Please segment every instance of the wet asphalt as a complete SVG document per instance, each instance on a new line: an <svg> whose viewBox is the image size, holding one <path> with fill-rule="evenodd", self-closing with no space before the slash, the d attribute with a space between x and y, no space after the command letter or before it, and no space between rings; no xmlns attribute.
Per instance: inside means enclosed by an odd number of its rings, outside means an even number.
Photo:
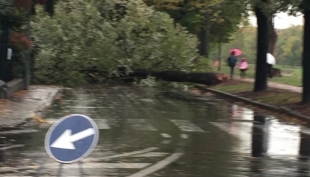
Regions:
<svg viewBox="0 0 310 177"><path fill-rule="evenodd" d="M54 104L45 118L49 123L41 124L35 127L30 126L21 132L16 130L14 135L0 134L0 176L61 176L65 177L74 176L80 176L91 177L95 176L122 177L215 177L281 177L285 176L296 177L305 177L310 176L309 172L310 166L309 158L310 152L310 129L306 127L289 122L285 122L276 117L257 112L245 107L239 106L214 96L201 99L190 97L182 92L153 88L131 87L123 86L105 87L93 87L64 90L62 100ZM97 146L91 155L80 163L60 165L50 158L45 151L44 144L45 135L49 127L60 118L70 114L83 114L92 118L97 124L100 130L100 138Z"/></svg>

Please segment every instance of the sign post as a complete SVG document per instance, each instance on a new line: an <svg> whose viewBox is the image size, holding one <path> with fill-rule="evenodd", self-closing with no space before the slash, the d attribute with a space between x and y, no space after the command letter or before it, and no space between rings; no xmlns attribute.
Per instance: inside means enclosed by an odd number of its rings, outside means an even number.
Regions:
<svg viewBox="0 0 310 177"><path fill-rule="evenodd" d="M58 162L62 164L67 164L72 163L79 162L86 157L91 154L98 142L99 136L99 131L98 127L94 121L90 118L84 115L77 114L73 114L62 118L53 125L48 131L45 138L45 148L48 155L53 159Z"/></svg>

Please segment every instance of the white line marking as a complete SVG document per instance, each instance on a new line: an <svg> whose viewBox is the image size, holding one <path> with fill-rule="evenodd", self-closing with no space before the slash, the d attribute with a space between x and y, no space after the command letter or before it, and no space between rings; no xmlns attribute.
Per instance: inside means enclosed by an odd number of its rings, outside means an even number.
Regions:
<svg viewBox="0 0 310 177"><path fill-rule="evenodd" d="M151 99L140 99L141 101L150 103L154 103L155 102Z"/></svg>
<svg viewBox="0 0 310 177"><path fill-rule="evenodd" d="M162 144L170 144L172 142L169 140L165 140L160 143Z"/></svg>
<svg viewBox="0 0 310 177"><path fill-rule="evenodd" d="M165 133L161 133L161 136L165 138L171 138L171 136L169 134Z"/></svg>
<svg viewBox="0 0 310 177"><path fill-rule="evenodd" d="M179 159L183 154L184 153L175 153L173 154L161 161L151 166L136 173L128 176L126 177L144 177L153 173L163 168L164 168L173 162Z"/></svg>
<svg viewBox="0 0 310 177"><path fill-rule="evenodd" d="M181 138L186 139L188 139L189 136L186 134L181 134Z"/></svg>
<svg viewBox="0 0 310 177"><path fill-rule="evenodd" d="M103 169L101 168L114 169L142 169L152 164L150 163L83 163L82 165L83 169L93 169L98 168ZM63 169L76 169L80 168L80 166L76 164L65 164L64 166L63 164ZM43 169L58 169L59 167L59 163L50 163L45 165L47 167Z"/></svg>
<svg viewBox="0 0 310 177"><path fill-rule="evenodd" d="M156 131L158 130L154 127L149 123L148 123L146 119L128 119L128 121L135 130L145 130L152 131Z"/></svg>
<svg viewBox="0 0 310 177"><path fill-rule="evenodd" d="M81 177L81 175L77 175L75 176L65 176L68 177ZM20 176L15 176L5 175L8 177L22 177ZM59 177L57 176L39 176L42 177ZM101 176L88 176L87 174L87 177L103 177ZM35 177L33 176L21 176L24 177Z"/></svg>
<svg viewBox="0 0 310 177"><path fill-rule="evenodd" d="M107 123L107 120L105 119L93 119L96 123L99 129L103 130L104 129L110 129L110 127Z"/></svg>
<svg viewBox="0 0 310 177"><path fill-rule="evenodd" d="M114 155L100 158L88 158L82 161L85 162L96 162L100 161L105 160L116 158L125 157L131 156L139 154L141 154L157 150L159 148L154 147L148 148L143 150L137 151L126 153Z"/></svg>
<svg viewBox="0 0 310 177"><path fill-rule="evenodd" d="M227 133L236 137L240 137L240 133L242 132L242 134L247 135L253 134L252 133L252 126L247 123L240 123L235 122L233 126L227 123L211 122L209 122L213 125L217 127L223 131ZM262 127L254 125L254 127L261 128L263 128Z"/></svg>
<svg viewBox="0 0 310 177"><path fill-rule="evenodd" d="M226 133L231 133L227 130L229 130L229 125L228 127L227 123L212 122L210 122L211 124L217 127L223 131L228 132Z"/></svg>
<svg viewBox="0 0 310 177"><path fill-rule="evenodd" d="M205 132L205 131L193 124L186 120L169 120L172 122L183 131L186 132Z"/></svg>
<svg viewBox="0 0 310 177"><path fill-rule="evenodd" d="M96 109L100 108L101 109L106 107L97 107L83 106L69 106L65 108L74 109Z"/></svg>
<svg viewBox="0 0 310 177"><path fill-rule="evenodd" d="M158 152L151 152L149 153L141 154L133 156L134 157L161 157L169 154L170 153Z"/></svg>

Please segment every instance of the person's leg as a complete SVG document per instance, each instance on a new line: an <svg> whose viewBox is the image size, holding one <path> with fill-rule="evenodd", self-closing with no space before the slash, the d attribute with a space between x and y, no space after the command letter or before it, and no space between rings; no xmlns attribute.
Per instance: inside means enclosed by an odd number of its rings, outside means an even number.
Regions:
<svg viewBox="0 0 310 177"><path fill-rule="evenodd" d="M243 69L241 70L242 74L242 78L246 77L245 76L245 70Z"/></svg>
<svg viewBox="0 0 310 177"><path fill-rule="evenodd" d="M232 66L230 68L231 70L230 74L230 78L233 79L234 71L234 67Z"/></svg>

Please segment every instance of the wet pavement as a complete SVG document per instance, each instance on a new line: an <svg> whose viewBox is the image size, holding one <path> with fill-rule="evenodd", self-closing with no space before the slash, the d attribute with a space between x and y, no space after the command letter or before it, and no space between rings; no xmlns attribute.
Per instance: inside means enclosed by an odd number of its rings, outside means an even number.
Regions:
<svg viewBox="0 0 310 177"><path fill-rule="evenodd" d="M46 107L49 107L52 103L57 94L60 90L60 87L54 86L42 86L34 85L30 86L28 90L22 90L15 93L12 99L8 100L0 99L0 130L7 129L11 129L19 126L26 123L30 120L35 116L41 116L42 112L44 112Z"/></svg>
<svg viewBox="0 0 310 177"><path fill-rule="evenodd" d="M310 166L309 158L310 152L310 129L290 122L284 122L271 115L266 115L244 107L238 106L214 96L200 99L181 97L182 93L169 94L165 91L153 88L135 88L122 86L114 87L104 87L99 87L65 90L63 100L52 107L46 118L49 124L41 124L19 134L1 135L0 150L0 176L81 176L90 177L94 176L125 177L214 177L273 177L278 176L303 177L310 176L309 172ZM44 148L44 139L48 128L60 118L72 113L86 115L95 120L100 130L100 138L97 146L92 154L81 163L60 166L47 155Z"/></svg>

